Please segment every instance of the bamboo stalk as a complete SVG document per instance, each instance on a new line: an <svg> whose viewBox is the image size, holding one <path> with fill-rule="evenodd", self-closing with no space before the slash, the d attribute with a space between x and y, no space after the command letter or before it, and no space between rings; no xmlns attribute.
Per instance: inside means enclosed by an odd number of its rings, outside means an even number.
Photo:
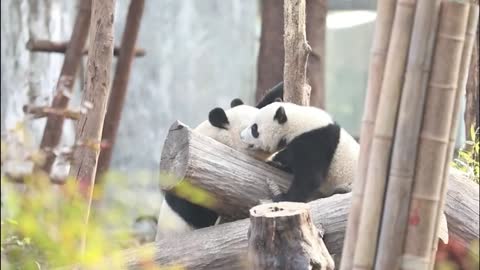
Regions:
<svg viewBox="0 0 480 270"><path fill-rule="evenodd" d="M355 246L357 239L358 229L365 186L367 169L370 153L371 144L377 111L381 87L383 79L385 66L395 11L396 0L384 0L378 2L374 38L370 58L367 89L367 94L365 99L360 138L360 155L357 167L357 173L352 194L352 200L351 209L349 213L348 222L342 254L343 254L340 269L344 270L348 270L352 269Z"/></svg>
<svg viewBox="0 0 480 270"><path fill-rule="evenodd" d="M395 14L384 75L375 126L371 147L364 196L358 234L358 240L356 244L353 269L372 269L374 261L384 194L389 164L391 148L393 139L399 101L403 84L403 79L407 58L412 30L414 13L416 0L399 0L396 5Z"/></svg>
<svg viewBox="0 0 480 270"><path fill-rule="evenodd" d="M442 2L441 7L436 46L433 58L433 65L428 87L420 136L417 165L415 172L413 191L409 212L409 218L405 243L404 256L401 269L428 269L431 258L433 235L436 231L436 216L439 208L444 172L444 168L451 126L451 122L454 109L463 45L467 22L469 5L457 2Z"/></svg>
<svg viewBox="0 0 480 270"><path fill-rule="evenodd" d="M440 216L443 212L447 188L447 184L450 166L450 163L452 159L455 145L459 119L460 106L461 96L465 93L469 71L470 64L472 57L473 48L475 41L477 27L479 14L479 9L478 5L473 4L470 5L467 25L467 29L465 35L465 41L463 47L457 89L454 106L454 113L452 114L451 123L447 153L447 157L445 161L443 181L441 189L440 206L437 211L434 225L439 223ZM438 238L434 237L433 242L431 247L432 251L430 265L430 269L433 269L435 261L434 261L438 245ZM437 225L435 235L438 233L439 227Z"/></svg>
<svg viewBox="0 0 480 270"><path fill-rule="evenodd" d="M418 138L420 131L426 90L430 72L438 18L440 6L440 0L423 0L417 2L414 22L403 89L400 104L390 167L387 190L385 196L384 208L375 265L375 269L398 269L404 242L408 217L408 205L411 193L417 155Z"/></svg>

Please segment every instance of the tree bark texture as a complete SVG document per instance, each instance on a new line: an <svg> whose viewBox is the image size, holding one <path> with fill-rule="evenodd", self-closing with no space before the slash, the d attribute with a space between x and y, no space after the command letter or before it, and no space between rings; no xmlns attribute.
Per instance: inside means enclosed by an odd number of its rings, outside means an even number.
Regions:
<svg viewBox="0 0 480 270"><path fill-rule="evenodd" d="M106 109L111 83L111 70L113 54L114 28L114 20L115 0L93 0L90 33L89 52L87 66L87 72L85 84L85 90L81 103L90 102L94 107L81 117L77 125L76 136L77 141L83 142L87 144L94 144L98 147L76 147L73 156L73 163L69 174L89 188L88 202L89 206L86 215L86 224L88 224L88 219L93 191L93 185L95 177L100 149L100 143Z"/></svg>
<svg viewBox="0 0 480 270"><path fill-rule="evenodd" d="M247 263L248 229L250 221L247 219L237 221L194 231L170 238L165 238L155 243L147 244L139 248L133 248L120 253L99 263L94 269L120 269L120 266L114 267L117 263L132 269L141 269L146 265L169 266L181 266L186 269L205 270L230 269L234 270L249 269ZM478 185L456 170L452 169L449 179L445 212L447 217L450 235L469 243L479 237L479 194ZM335 262L338 266L341 255L348 213L351 203L351 193L336 195L309 203L313 222L319 229L321 225L325 232L323 239L329 251L334 257Z"/></svg>
<svg viewBox="0 0 480 270"><path fill-rule="evenodd" d="M360 145L360 153L352 196L352 209L349 214L348 224L343 251L343 256L341 270L352 270L355 247L358 235L358 230L364 196L367 170L369 162L371 145L376 118L381 88L387 56L396 4L396 0L385 0L378 3L374 38L370 55L370 60L367 87L367 92L364 104L364 109L361 126Z"/></svg>
<svg viewBox="0 0 480 270"><path fill-rule="evenodd" d="M313 223L310 214L310 209L309 205L304 203L284 202L276 203L264 204L253 207L250 211L250 227L248 233L248 249L247 258L249 269L261 270L280 269L303 270L301 269L324 270L333 270L335 267L333 259L329 253L322 239L323 235L322 229L318 230Z"/></svg>
<svg viewBox="0 0 480 270"><path fill-rule="evenodd" d="M162 189L168 192L174 192L181 196L183 187L195 187L209 194L203 203L221 215L238 219L248 217L248 210L259 203L259 199L269 199L273 197L269 182L279 185L284 193L287 189L292 176L247 155L236 151L210 138L197 133L178 121L171 126L164 145L161 157L160 168Z"/></svg>
<svg viewBox="0 0 480 270"><path fill-rule="evenodd" d="M68 47L65 52L65 56L64 61L57 84L54 97L52 103L52 107L56 109L66 109L72 92L75 80L76 74L81 62L83 51L89 32L91 13L92 0L81 0ZM63 128L64 117L56 115L49 115L47 120L42 138L40 144L40 149L44 149L51 154L50 150L56 147L60 141ZM55 155L48 154L43 165L43 170L49 173L55 160Z"/></svg>
<svg viewBox="0 0 480 270"><path fill-rule="evenodd" d="M279 82L283 81L284 69L284 26L283 28L284 17L283 0L262 0L262 26L260 42L260 47L257 68L258 69L256 99L257 103L262 98L267 90L271 88ZM306 0L306 37L312 49L310 56L308 57L307 72L307 79L311 86L311 94L310 101L311 105L321 108L325 108L325 40L326 26L327 4L325 0Z"/></svg>
<svg viewBox="0 0 480 270"><path fill-rule="evenodd" d="M107 141L109 146L101 150L98 162L98 167L97 180L101 179L101 177L109 168L121 118L122 111L125 101L128 84L130 75L135 53L135 47L139 31L144 8L145 0L131 0L124 29L120 51L120 55L116 64L116 68L105 117L104 126L102 132L102 140Z"/></svg>
<svg viewBox="0 0 480 270"><path fill-rule="evenodd" d="M479 74L480 70L479 65L480 56L479 52L480 48L479 46L480 32L479 27L477 24L475 43L472 54L471 59L468 78L466 89L466 102L464 116L465 125L465 129L467 140L471 140L470 130L473 125L477 130L480 126L480 110L479 101L480 103L479 94L480 90L479 79ZM478 6L479 2L480 1L476 0L471 2L473 4Z"/></svg>
<svg viewBox="0 0 480 270"><path fill-rule="evenodd" d="M261 10L261 30L260 45L257 63L257 79L256 102L258 102L264 95L266 91L274 86L281 81L283 81L284 59L284 40L283 36L284 32L284 25L283 6L284 0L260 0Z"/></svg>
<svg viewBox="0 0 480 270"><path fill-rule="evenodd" d="M327 5L327 0L306 0L306 35L308 43L311 47L312 50L308 58L307 71L307 80L311 87L310 105L324 109L326 100L325 81L325 48Z"/></svg>
<svg viewBox="0 0 480 270"><path fill-rule="evenodd" d="M309 105L311 88L306 81L306 70L308 58L311 49L306 40L306 29L305 25L306 21L306 0L285 0L284 5L284 43L285 53L284 76L284 98L286 102L290 102L301 105Z"/></svg>

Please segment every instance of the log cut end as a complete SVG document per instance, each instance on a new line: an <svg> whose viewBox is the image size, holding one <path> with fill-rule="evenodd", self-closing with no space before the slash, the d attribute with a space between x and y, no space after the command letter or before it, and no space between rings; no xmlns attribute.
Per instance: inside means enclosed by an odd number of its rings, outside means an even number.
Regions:
<svg viewBox="0 0 480 270"><path fill-rule="evenodd" d="M323 232L318 230L314 225L311 219L309 205L304 203L284 202L257 205L250 210L250 220L251 224L249 232L248 249L248 257L249 269L334 269L335 264L322 239Z"/></svg>
<svg viewBox="0 0 480 270"><path fill-rule="evenodd" d="M170 128L162 150L160 165L161 187L164 190L169 190L185 178L189 162L189 146L190 136L188 130L188 126L177 120L172 124Z"/></svg>

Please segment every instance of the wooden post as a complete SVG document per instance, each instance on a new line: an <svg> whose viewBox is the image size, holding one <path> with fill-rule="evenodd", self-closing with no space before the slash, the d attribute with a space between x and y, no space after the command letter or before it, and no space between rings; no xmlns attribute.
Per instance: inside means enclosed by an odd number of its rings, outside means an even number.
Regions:
<svg viewBox="0 0 480 270"><path fill-rule="evenodd" d="M285 54L284 45L284 29L283 25L284 21L284 0L261 0L262 14L262 22L260 44L258 60L257 86L256 95L257 102L263 97L266 91L284 79L284 58ZM306 37L313 50L308 58L307 71L307 78L311 85L311 90L310 105L325 109L325 43L326 23L327 5L326 0L306 0Z"/></svg>
<svg viewBox="0 0 480 270"><path fill-rule="evenodd" d="M284 202L258 205L250 209L250 226L248 235L248 269L262 270L273 269L297 270L318 269L333 270L335 266L333 259L329 253L322 239L323 235L323 228L319 232L311 220L309 205L304 203Z"/></svg>
<svg viewBox="0 0 480 270"><path fill-rule="evenodd" d="M284 99L286 102L290 102L301 105L309 105L311 88L306 82L306 66L311 49L306 40L306 29L305 24L306 20L305 9L306 5L304 0L284 0L284 43L285 51L284 74Z"/></svg>
<svg viewBox="0 0 480 270"><path fill-rule="evenodd" d="M76 140L83 142L100 142L107 103L110 90L111 80L110 82L113 53L114 29L114 20L115 0L93 0L90 33L89 51L85 84L85 90L82 101L92 103L94 107L81 117L76 129ZM95 176L100 147L76 147L73 156L73 162L70 174L82 183L88 186L89 190L87 201L88 207L85 220L87 226L89 215ZM83 239L83 243L82 251L85 246L85 239Z"/></svg>
<svg viewBox="0 0 480 270"><path fill-rule="evenodd" d="M478 106L480 101L479 86L480 88L479 79L479 75L480 70L479 66L480 62L479 44L480 34L480 27L477 25L475 36L475 43L471 59L467 84L466 93L466 100L464 116L465 128L465 133L468 140L472 140L470 133L471 126L475 126L477 129L480 128L480 106ZM470 0L471 4L475 6L479 6L479 0ZM476 159L480 158L477 155ZM480 135L477 132L477 136Z"/></svg>
<svg viewBox="0 0 480 270"><path fill-rule="evenodd" d="M88 34L91 15L91 0L79 0L80 3L77 16L74 25L68 48L66 50L63 64L57 84L54 97L52 103L52 108L60 110L66 109L72 92L76 74L81 61L84 48ZM62 134L64 117L52 114L48 116L42 139L39 147L47 153L52 153L51 149L57 146L60 140ZM49 174L56 156L52 154L47 154L45 162L42 169Z"/></svg>
<svg viewBox="0 0 480 270"><path fill-rule="evenodd" d="M50 52L59 53L65 53L69 46L69 42L56 42L48 40L40 40L30 39L26 45L27 49L32 52L43 52L52 53ZM146 53L144 49L140 48L136 48L134 53L135 57L143 57ZM120 48L116 46L113 52L114 56L120 56ZM82 54L84 55L88 55L88 48L84 48Z"/></svg>
<svg viewBox="0 0 480 270"><path fill-rule="evenodd" d="M306 38L312 49L312 50L308 58L307 73L307 79L311 86L311 90L310 105L324 109L326 101L325 80L325 48L327 6L327 0L306 0Z"/></svg>
<svg viewBox="0 0 480 270"><path fill-rule="evenodd" d="M394 16L395 12L396 0L384 0L378 2L374 39L371 51L368 78L367 93L364 104L364 110L362 119L360 141L360 153L357 168L357 173L352 194L352 203L351 210L349 214L348 223L343 251L344 255L340 266L342 270L351 270L353 267L353 260L359 225L365 188L366 177L369 161L371 144L377 111L381 87L382 83Z"/></svg>
<svg viewBox="0 0 480 270"><path fill-rule="evenodd" d="M373 137L365 187L365 199L363 200L359 228L359 233L355 249L354 262L354 269L372 269L374 265L374 261L376 250L384 197L384 192L387 179L391 152L394 136L397 114L402 90L405 71L412 30L415 8L415 1L409 0L398 0L395 10L395 14L384 75Z"/></svg>
<svg viewBox="0 0 480 270"><path fill-rule="evenodd" d="M440 0L432 0L428 1L417 1L414 23L408 56L408 61L400 104L388 179L388 184L385 196L385 201L376 259L375 269L399 269L408 219L408 206L410 199L417 157L417 147L421 124L426 90L430 72L440 6Z"/></svg>
<svg viewBox="0 0 480 270"><path fill-rule="evenodd" d="M433 60L432 73L428 87L419 145L417 166L415 172L414 186L409 211L409 220L407 229L403 259L402 269L428 269L432 258L432 245L437 226L436 221L437 211L440 205L442 183L447 180L443 178L452 118L454 107L464 40L468 18L468 4L443 1L441 7L436 45Z"/></svg>
<svg viewBox="0 0 480 270"><path fill-rule="evenodd" d="M258 204L260 199L271 199L274 195L270 190L268 181L278 184L283 193L287 190L292 176L247 155L234 150L210 138L197 133L178 121L171 126L163 147L160 164L161 186L164 191L175 192L179 196L192 189L201 190L207 196L193 196L201 197L198 203L214 210L221 215L234 218L243 218L248 217L248 209Z"/></svg>
<svg viewBox="0 0 480 270"><path fill-rule="evenodd" d="M87 269L140 269L148 265L166 267L181 267L185 269L206 270L219 270L223 269L236 270L242 270L249 269L247 265L248 227L251 222L247 219L241 220L201 229L180 235L161 239L153 243L123 251L100 262L94 267ZM478 225L479 221L479 186L457 170L451 170L445 210L449 223L449 230L451 235L469 243L479 237ZM330 253L335 254L334 259L337 265L341 256L347 216L351 205L351 193L347 194L340 194L308 203L311 209L311 217L314 225L318 227L323 226L325 233L323 240ZM124 262L124 267L114 267L120 257ZM64 269L73 269L71 266ZM237 181L238 186L243 185Z"/></svg>
<svg viewBox="0 0 480 270"><path fill-rule="evenodd" d="M127 88L132 66L138 34L143 13L145 0L131 0L128 12L120 50L120 55L116 64L116 68L111 90L102 133L102 141L107 141L110 146L101 150L98 162L97 182L108 169L111 161L113 148L115 146L115 142L120 122L122 110L126 98Z"/></svg>
<svg viewBox="0 0 480 270"><path fill-rule="evenodd" d="M462 51L461 61L457 88L457 92L455 98L454 111L452 115L448 146L447 149L447 157L445 161L443 178L448 180L448 175L450 170L450 166L455 146L457 136L458 118L459 115L462 95L465 94L466 87L469 74L468 70L472 59L472 51L474 43L475 43L476 31L478 23L479 9L478 5L474 5L470 5L464 45ZM447 182L445 179L442 184L442 188L440 200L440 206L437 211L435 224L439 224L438 220L444 208ZM434 256L436 255L438 243L438 239L434 237L434 241L432 245L432 256L430 269L433 269L435 260ZM438 232L438 225L437 230Z"/></svg>
<svg viewBox="0 0 480 270"><path fill-rule="evenodd" d="M256 103L264 96L265 92L283 80L284 54L284 40L283 36L284 30L284 19L283 10L284 0L260 0L261 10L261 28L260 45L257 63L257 78Z"/></svg>

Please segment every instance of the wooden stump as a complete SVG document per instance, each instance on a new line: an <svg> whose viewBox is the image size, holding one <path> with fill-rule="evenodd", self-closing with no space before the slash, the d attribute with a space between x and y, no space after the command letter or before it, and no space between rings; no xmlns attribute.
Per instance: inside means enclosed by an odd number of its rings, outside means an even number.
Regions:
<svg viewBox="0 0 480 270"><path fill-rule="evenodd" d="M314 225L310 216L310 209L309 205L304 203L282 202L276 203L264 204L253 207L250 211L250 225L248 241L248 257L249 269L319 269L334 269L334 262L322 239L323 235L323 228L319 231Z"/></svg>

